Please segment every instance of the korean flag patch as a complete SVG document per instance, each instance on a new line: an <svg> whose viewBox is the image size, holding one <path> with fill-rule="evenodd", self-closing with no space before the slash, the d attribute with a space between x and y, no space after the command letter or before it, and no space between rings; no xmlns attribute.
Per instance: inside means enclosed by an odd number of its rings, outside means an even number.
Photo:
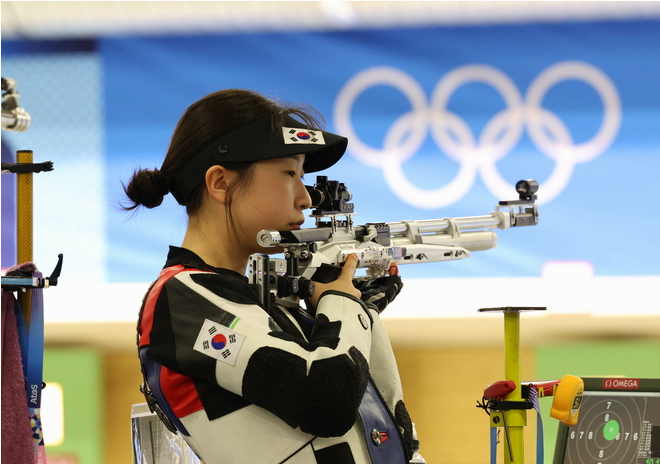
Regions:
<svg viewBox="0 0 660 464"><path fill-rule="evenodd" d="M206 319L199 333L193 348L197 351L206 355L233 366L235 362L242 344L245 339L245 335L236 332L218 323ZM236 318L235 322L239 321Z"/></svg>
<svg viewBox="0 0 660 464"><path fill-rule="evenodd" d="M282 127L285 144L314 144L325 145L324 137L321 131L310 130L287 127Z"/></svg>

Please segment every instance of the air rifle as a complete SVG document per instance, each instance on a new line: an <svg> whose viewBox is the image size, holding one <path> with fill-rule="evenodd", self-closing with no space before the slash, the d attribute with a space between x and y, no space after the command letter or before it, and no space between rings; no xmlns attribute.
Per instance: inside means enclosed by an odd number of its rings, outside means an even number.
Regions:
<svg viewBox="0 0 660 464"><path fill-rule="evenodd" d="M275 253L283 250L284 258L271 258L265 254L250 255L248 280L258 289L262 305L268 310L273 303L296 308L301 298L307 298L314 293L314 281L326 283L335 280L349 255L356 254L358 258L357 267L366 269L366 275L355 280L371 280L388 275L388 270L394 262L398 265L455 260L470 257L471 252L492 249L497 245L497 236L493 230L534 225L538 223L537 198L538 183L533 180L521 180L516 184L519 200L500 201L493 212L484 216L450 218L355 225L352 217L355 213L351 193L342 182L328 180L326 176L318 176L315 186L306 186L315 208L310 216L316 219L316 228L283 231L261 230L255 239L263 247L279 247Z"/></svg>

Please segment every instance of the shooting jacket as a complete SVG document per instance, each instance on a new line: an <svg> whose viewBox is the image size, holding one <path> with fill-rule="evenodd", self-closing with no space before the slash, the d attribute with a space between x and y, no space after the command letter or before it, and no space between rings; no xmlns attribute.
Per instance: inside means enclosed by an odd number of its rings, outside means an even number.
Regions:
<svg viewBox="0 0 660 464"><path fill-rule="evenodd" d="M316 313L311 320L296 308L275 307L269 315L259 304L258 294L243 275L230 270L211 267L189 250L171 246L166 266L145 297L138 327L138 347L143 368L147 371L151 390L159 390L162 396L158 402L205 464L264 464L269 463L306 464L364 464L378 461L370 459L369 440L380 441L379 450L388 454L387 446L398 447L398 455L406 458L395 462L407 462L412 454L412 425L402 399L400 380L391 347L377 311L350 295L338 292L326 292L318 302ZM392 431L363 424L358 412L368 385L372 385L392 423Z"/></svg>

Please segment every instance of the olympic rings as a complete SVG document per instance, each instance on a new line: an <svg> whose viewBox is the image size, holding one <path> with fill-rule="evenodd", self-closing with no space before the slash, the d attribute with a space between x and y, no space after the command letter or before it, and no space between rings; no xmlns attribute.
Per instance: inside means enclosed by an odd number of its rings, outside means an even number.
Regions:
<svg viewBox="0 0 660 464"><path fill-rule="evenodd" d="M386 182L398 197L416 207L431 209L447 206L461 199L470 189L479 173L490 192L498 198L507 198L515 188L499 174L496 163L512 151L519 142L526 128L531 140L542 153L556 163L550 176L541 185L539 203L547 203L558 196L568 184L575 165L594 160L610 146L618 133L621 122L621 105L619 95L612 81L599 69L587 63L575 61L564 61L548 67L533 80L523 98L516 85L505 73L491 66L478 64L465 65L452 70L442 77L433 90L429 106L425 92L415 79L399 69L388 67L374 67L363 70L351 78L338 93L334 109L334 119L337 131L350 139L350 153L366 165L383 169ZM557 115L542 107L543 98L551 88L560 82L569 79L581 80L594 88L603 103L604 116L600 128L592 138L582 143L574 144L570 131ZM409 101L411 110L397 118L387 132L381 149L369 146L358 137L351 122L351 111L356 100L365 90L377 85L388 85L401 92ZM457 175L449 184L434 190L422 189L412 184L403 173L402 164L414 156L425 142L429 130L434 141L448 157L460 164ZM463 118L447 109L449 100L459 87L471 82L481 82L493 87L503 98L506 108L492 117L477 138Z"/></svg>

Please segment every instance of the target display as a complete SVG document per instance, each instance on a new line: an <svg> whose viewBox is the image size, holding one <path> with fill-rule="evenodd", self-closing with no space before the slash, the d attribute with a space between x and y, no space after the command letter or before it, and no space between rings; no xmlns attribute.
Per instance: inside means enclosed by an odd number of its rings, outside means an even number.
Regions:
<svg viewBox="0 0 660 464"><path fill-rule="evenodd" d="M555 459L555 463L566 464L660 464L660 391L589 391L585 388L577 424L571 427L561 426L558 448L564 448L560 460Z"/></svg>

